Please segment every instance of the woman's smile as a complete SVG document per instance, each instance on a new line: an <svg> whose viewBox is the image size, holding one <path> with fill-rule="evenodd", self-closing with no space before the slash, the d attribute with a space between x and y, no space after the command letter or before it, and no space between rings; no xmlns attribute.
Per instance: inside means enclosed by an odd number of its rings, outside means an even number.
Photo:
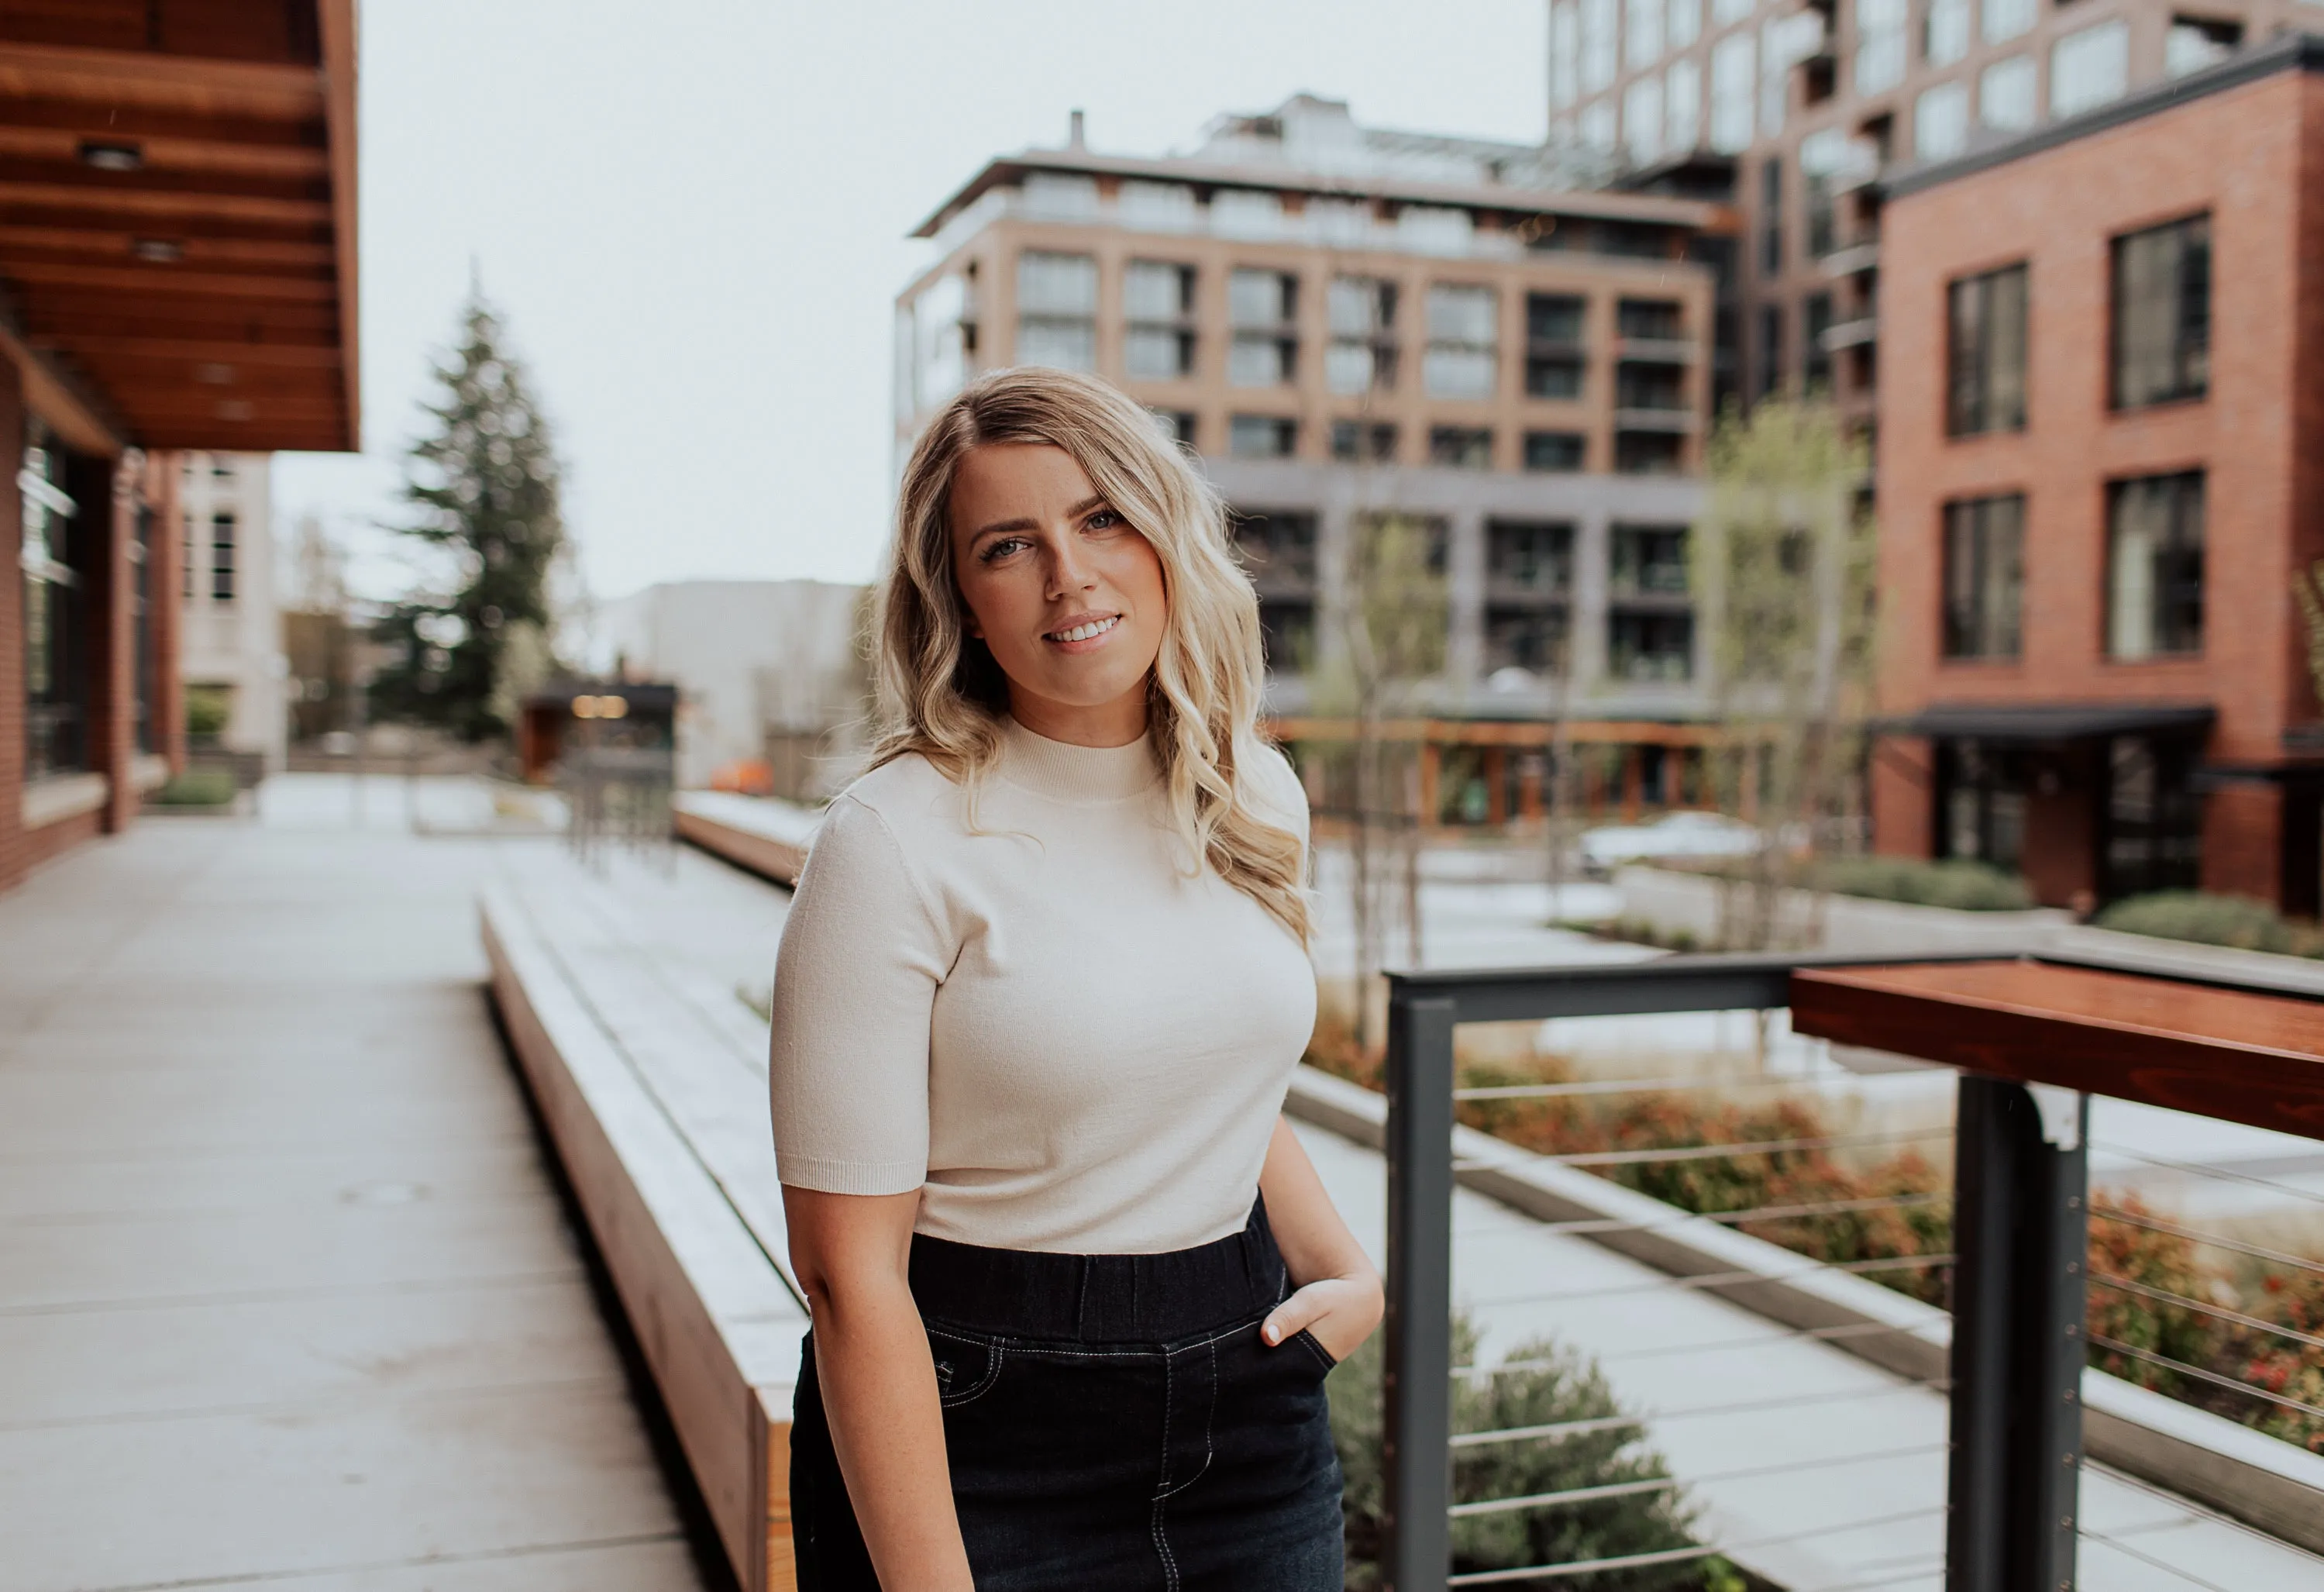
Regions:
<svg viewBox="0 0 2324 1592"><path fill-rule="evenodd" d="M1079 653L1097 650L1119 625L1121 616L1118 612L1095 616L1075 616L1065 624L1045 634L1044 640L1067 653Z"/></svg>

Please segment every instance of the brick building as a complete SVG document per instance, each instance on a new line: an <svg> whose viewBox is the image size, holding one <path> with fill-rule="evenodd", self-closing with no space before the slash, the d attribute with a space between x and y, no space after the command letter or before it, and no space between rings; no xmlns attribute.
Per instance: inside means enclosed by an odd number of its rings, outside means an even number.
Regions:
<svg viewBox="0 0 2324 1592"><path fill-rule="evenodd" d="M1892 730L1874 755L1876 845L1893 855L1980 857L2023 870L2046 903L2199 885L2318 912L2324 742L2294 579L2324 554L2324 39L2295 34L2001 145L1903 174L1887 185L1879 334L1890 373L1881 400L1882 707Z"/></svg>
<svg viewBox="0 0 2324 1592"><path fill-rule="evenodd" d="M1270 657L1269 705L1286 738L1330 737L1306 713L1302 660L1331 645L1351 528L1370 514L1408 515L1427 526L1449 590L1447 663L1425 706L1423 808L1452 821L1498 821L1538 811L1552 709L1572 716L1571 739L1600 748L1592 790L1635 804L1675 800L1705 713L1702 641L1687 588L1685 542L1700 504L1716 281L1702 245L1725 244L1726 211L1702 202L1605 190L1554 149L1365 128L1339 103L1301 95L1266 115L1220 116L1191 153L1157 157L1099 154L1081 140L993 160L919 227L939 256L898 299L896 441L899 459L927 417L975 370L1028 363L1093 370L1126 388L1196 453L1231 502L1260 590Z"/></svg>
<svg viewBox="0 0 2324 1592"><path fill-rule="evenodd" d="M7 181L0 186L0 463L17 489L0 494L0 539L20 548L18 578L0 582L0 889L57 852L129 823L141 799L184 754L180 680L180 450L340 449L356 446L355 41L353 0L77 0L73 5L0 5L0 132L8 151Z"/></svg>

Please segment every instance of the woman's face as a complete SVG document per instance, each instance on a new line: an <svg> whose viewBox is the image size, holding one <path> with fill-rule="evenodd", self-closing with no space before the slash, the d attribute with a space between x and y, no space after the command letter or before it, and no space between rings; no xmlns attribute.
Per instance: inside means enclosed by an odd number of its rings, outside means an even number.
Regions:
<svg viewBox="0 0 2324 1592"><path fill-rule="evenodd" d="M1044 444L1000 444L973 449L956 469L948 505L954 578L967 606L969 633L983 640L1010 683L1011 715L1028 728L1051 738L1091 745L1125 745L1146 730L1146 681L1160 647L1167 611L1166 585L1159 558L1151 545L1099 494L1077 462L1062 449Z"/></svg>

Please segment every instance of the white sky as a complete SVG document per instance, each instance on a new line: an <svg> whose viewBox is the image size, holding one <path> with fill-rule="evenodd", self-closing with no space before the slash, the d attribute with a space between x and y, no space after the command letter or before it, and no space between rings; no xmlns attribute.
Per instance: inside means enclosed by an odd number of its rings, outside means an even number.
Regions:
<svg viewBox="0 0 2324 1592"><path fill-rule="evenodd" d="M273 481L280 521L318 512L353 549L359 591L391 596L410 578L381 523L394 521L401 452L418 432L430 355L448 345L474 261L549 413L567 469L566 514L592 593L613 597L659 580L705 577L868 578L889 510L892 297L929 256L904 234L993 153L1063 141L1070 108L1085 107L1093 148L1139 154L1185 147L1213 113L1264 110L1301 89L1349 100L1360 121L1402 128L1536 141L1546 127L1544 0L367 0L362 16L361 278L364 455L279 455Z"/></svg>

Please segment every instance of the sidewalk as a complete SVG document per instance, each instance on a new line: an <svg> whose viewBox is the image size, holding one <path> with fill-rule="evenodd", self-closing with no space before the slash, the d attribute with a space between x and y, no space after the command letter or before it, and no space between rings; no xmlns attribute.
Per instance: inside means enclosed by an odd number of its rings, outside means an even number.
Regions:
<svg viewBox="0 0 2324 1592"><path fill-rule="evenodd" d="M702 1584L491 1022L474 922L475 884L512 855L555 843L422 838L405 829L401 791L375 781L355 829L354 792L330 776L293 776L268 787L270 822L159 818L41 873L0 903L0 1592L115 1592L183 1586L280 1592L673 1592Z"/></svg>

